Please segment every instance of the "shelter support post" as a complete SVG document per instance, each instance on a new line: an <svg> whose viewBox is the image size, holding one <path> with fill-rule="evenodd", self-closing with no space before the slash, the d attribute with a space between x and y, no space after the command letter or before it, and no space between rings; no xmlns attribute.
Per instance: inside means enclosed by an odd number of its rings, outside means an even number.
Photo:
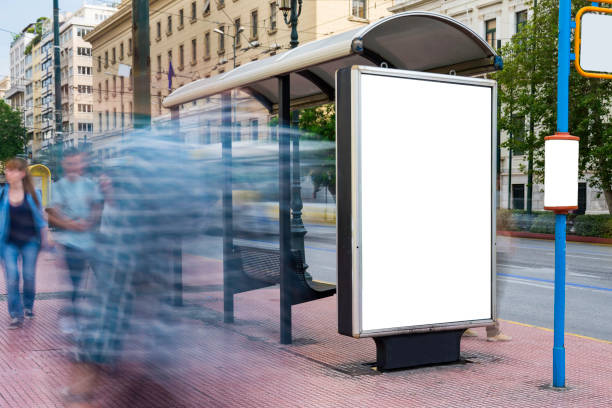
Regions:
<svg viewBox="0 0 612 408"><path fill-rule="evenodd" d="M292 340L291 303L291 276L292 272L290 213L291 188L290 183L290 134L289 130L290 122L290 79L288 75L284 75L279 78L279 125L280 130L279 139L279 219L280 269L280 320L281 344L291 344Z"/></svg>
<svg viewBox="0 0 612 408"><path fill-rule="evenodd" d="M403 368L407 368L425 365L455 362L460 360L460 345L461 339L464 329L446 331L408 334L388 336L374 337L377 353L377 368L382 371Z"/></svg>
<svg viewBox="0 0 612 408"><path fill-rule="evenodd" d="M221 136L222 142L223 184L222 200L223 214L223 281L224 299L223 303L224 309L224 323L234 323L234 299L233 282L231 278L233 270L233 237L232 182L232 157L231 106L231 97L230 90L222 93L222 132Z"/></svg>

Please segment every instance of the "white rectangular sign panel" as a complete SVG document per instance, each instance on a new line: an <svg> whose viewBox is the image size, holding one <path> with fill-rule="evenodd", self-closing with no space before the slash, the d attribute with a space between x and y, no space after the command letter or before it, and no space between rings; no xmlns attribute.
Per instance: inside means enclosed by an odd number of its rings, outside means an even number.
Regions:
<svg viewBox="0 0 612 408"><path fill-rule="evenodd" d="M581 17L580 36L580 67L586 71L592 71L612 73L612 52L610 52L610 39L612 39L612 14L604 14L586 13Z"/></svg>
<svg viewBox="0 0 612 408"><path fill-rule="evenodd" d="M338 241L347 238L348 230L339 225L346 220L340 212L350 211L351 259L338 257L339 320L349 318L341 311L345 304L348 278L339 276L350 272L351 322L341 324L341 333L358 337L423 330L473 326L490 324L494 318L494 229L496 84L489 80L377 68L353 67L350 73L351 159L351 197L347 200L342 169L346 148L338 142ZM340 106L338 127L346 125L344 111ZM343 137L339 127L338 138Z"/></svg>

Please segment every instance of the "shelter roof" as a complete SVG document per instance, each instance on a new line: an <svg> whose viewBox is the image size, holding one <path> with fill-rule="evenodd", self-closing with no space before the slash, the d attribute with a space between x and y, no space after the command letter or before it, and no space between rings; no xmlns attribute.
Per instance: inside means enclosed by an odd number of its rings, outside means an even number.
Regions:
<svg viewBox="0 0 612 408"><path fill-rule="evenodd" d="M354 65L380 66L385 64L391 68L442 73L455 73L459 75L474 75L501 69L501 60L485 40L465 25L447 16L429 12L413 11L396 14L363 27L305 44L278 55L245 64L226 73L210 78L201 79L185 85L171 93L163 102L164 107L171 107L234 89L239 89L251 94L271 111L278 102L278 76L290 75L291 100L293 104L333 101L335 90L335 73L338 69Z"/></svg>

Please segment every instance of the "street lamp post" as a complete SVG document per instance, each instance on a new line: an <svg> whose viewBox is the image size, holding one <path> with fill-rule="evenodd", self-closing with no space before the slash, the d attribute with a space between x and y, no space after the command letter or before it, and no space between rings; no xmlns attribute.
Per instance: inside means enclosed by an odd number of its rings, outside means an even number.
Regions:
<svg viewBox="0 0 612 408"><path fill-rule="evenodd" d="M305 261L305 251L304 238L307 232L303 223L302 216L303 203L301 197L301 183L299 137L299 110L294 110L292 117L292 126L295 130L292 136L292 162L293 160L292 170L291 211L292 217L291 223L292 249L296 263L296 272L306 275L309 279L309 274L305 271L308 267ZM290 47L295 48L299 45L297 27L298 19L302 11L302 4L303 0L282 0L279 8L283 13L284 20L287 25L291 27Z"/></svg>
<svg viewBox="0 0 612 408"><path fill-rule="evenodd" d="M302 4L303 0L282 0L279 8L283 13L284 20L287 25L291 27L290 47L293 48L297 47L299 43L298 40L298 34L297 29L298 19L301 14L302 8Z"/></svg>
<svg viewBox="0 0 612 408"><path fill-rule="evenodd" d="M236 28L236 31L234 35L229 34L219 29L218 28L213 30L215 32L220 35L225 36L231 37L233 41L233 68L236 68L236 57L237 39L240 34L240 33L244 31L244 27L241 26Z"/></svg>

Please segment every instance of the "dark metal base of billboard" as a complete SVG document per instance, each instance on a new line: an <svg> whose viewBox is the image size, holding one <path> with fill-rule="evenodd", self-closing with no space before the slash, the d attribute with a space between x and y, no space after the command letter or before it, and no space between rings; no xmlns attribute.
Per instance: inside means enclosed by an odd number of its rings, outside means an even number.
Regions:
<svg viewBox="0 0 612 408"><path fill-rule="evenodd" d="M464 329L457 330L408 334L390 336L376 337L374 339L377 351L377 368L382 371L427 365L454 362L460 360L460 345L461 339Z"/></svg>

